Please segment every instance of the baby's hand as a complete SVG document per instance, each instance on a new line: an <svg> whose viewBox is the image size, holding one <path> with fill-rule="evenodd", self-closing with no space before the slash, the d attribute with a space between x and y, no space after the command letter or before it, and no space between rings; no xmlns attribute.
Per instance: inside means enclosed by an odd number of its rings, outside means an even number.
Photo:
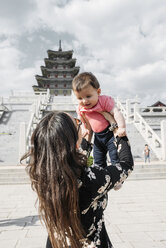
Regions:
<svg viewBox="0 0 166 248"><path fill-rule="evenodd" d="M124 128L118 128L117 133L118 136L121 137L126 136L126 129Z"/></svg>

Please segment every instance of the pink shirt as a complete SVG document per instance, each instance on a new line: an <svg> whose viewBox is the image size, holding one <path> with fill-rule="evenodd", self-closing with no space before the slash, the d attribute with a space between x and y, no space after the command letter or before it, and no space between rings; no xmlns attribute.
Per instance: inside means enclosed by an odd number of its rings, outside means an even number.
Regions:
<svg viewBox="0 0 166 248"><path fill-rule="evenodd" d="M113 98L109 96L101 95L103 96L99 96L99 98L97 104L93 107L89 109L87 109L84 107L79 105L78 108L77 112L80 117L81 115L81 113L85 113L87 118L88 118L90 124L93 131L97 133L102 131L108 127L109 123L104 117L102 114L98 113L99 112L103 111L110 112L113 108L115 104Z"/></svg>

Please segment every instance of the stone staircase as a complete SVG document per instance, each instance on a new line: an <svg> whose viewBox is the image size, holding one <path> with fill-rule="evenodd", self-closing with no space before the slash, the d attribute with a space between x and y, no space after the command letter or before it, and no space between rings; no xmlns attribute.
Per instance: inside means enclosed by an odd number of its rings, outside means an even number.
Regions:
<svg viewBox="0 0 166 248"><path fill-rule="evenodd" d="M21 184L29 184L30 182L29 177L25 169L25 166L1 166L0 169L0 185L4 185Z"/></svg>
<svg viewBox="0 0 166 248"><path fill-rule="evenodd" d="M134 170L130 176L127 180L149 180L162 179L166 179L166 163L162 162L161 163L153 162L153 161L149 164L145 164L140 162L136 162ZM23 184L30 184L29 176L28 175L25 169L25 166L0 166L0 185L4 185Z"/></svg>
<svg viewBox="0 0 166 248"><path fill-rule="evenodd" d="M143 139L144 139L146 144L148 144L153 152L157 158L157 159L166 161L166 111L166 107L159 107L161 106L155 107L151 106L151 107L142 108L140 105L140 101L139 100L135 98L136 99L127 99L126 102L125 102L121 100L117 99L117 105L123 114L126 120L126 123L130 124L131 123L136 127L137 131L141 134Z"/></svg>
<svg viewBox="0 0 166 248"><path fill-rule="evenodd" d="M127 133L127 135L129 139L131 147L132 154L135 162L140 162L144 161L144 156L143 152L146 142L133 123L131 123L126 125ZM158 160L155 154L151 148L150 146L150 155L151 161L158 161Z"/></svg>
<svg viewBox="0 0 166 248"><path fill-rule="evenodd" d="M72 103L72 99L68 98L63 98L59 97L55 98L51 98L48 91L47 97L43 97L35 98L33 106L32 104L32 109L24 103L22 103L16 107L12 106L12 110L5 113L2 117L0 121L0 128L1 133L0 138L1 144L3 144L0 148L0 184L23 184L30 183L29 179L24 166L13 166L18 164L18 157L19 131L19 126L20 122L24 121L27 127L27 133L26 137L29 137L29 141L28 139L26 145L28 147L31 134L33 130L33 126L38 122L43 114L44 113L51 110L57 111L61 111L66 109L66 111L73 115L75 112L75 103ZM141 135L144 131L139 131L139 130L133 121L134 113L131 109L128 114L126 105L119 105L127 121L127 132L130 142L133 155L135 162L135 167L134 171L128 180L142 180L159 179L166 178L166 162L159 161L156 155L151 146L152 141L149 143L151 150L151 161L156 161L145 165L142 161L144 160L143 155L143 151L145 143L147 143L146 138L147 134ZM156 130L155 130L160 138L160 131L158 126L159 114L158 114L154 122ZM146 119L146 122L150 124L151 119L152 119L150 114L149 120ZM144 127L148 126L142 120ZM164 111L163 118L166 118ZM147 112L145 117L143 118L147 117ZM136 123L138 125L138 119ZM142 112L144 115L146 113Z"/></svg>
<svg viewBox="0 0 166 248"><path fill-rule="evenodd" d="M158 162L159 163L151 161L153 162L149 163L137 163L136 161L135 165L134 170L128 179L129 180L147 180L162 179L166 179L166 163Z"/></svg>

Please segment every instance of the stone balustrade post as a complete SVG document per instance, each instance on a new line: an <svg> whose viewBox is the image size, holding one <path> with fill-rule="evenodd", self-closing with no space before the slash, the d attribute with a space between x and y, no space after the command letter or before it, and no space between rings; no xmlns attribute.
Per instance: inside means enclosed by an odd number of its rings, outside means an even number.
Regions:
<svg viewBox="0 0 166 248"><path fill-rule="evenodd" d="M0 105L3 105L3 97L0 97Z"/></svg>
<svg viewBox="0 0 166 248"><path fill-rule="evenodd" d="M35 100L35 106L36 104L35 109L35 117L38 118L38 113L39 109L38 108L40 100L40 96L37 100L36 102Z"/></svg>
<svg viewBox="0 0 166 248"><path fill-rule="evenodd" d="M18 157L19 155L18 160L18 165L20 165L20 161L21 157L25 154L26 150L26 126L25 122L21 122L20 125L19 141L19 152Z"/></svg>
<svg viewBox="0 0 166 248"><path fill-rule="evenodd" d="M35 100L31 105L29 109L29 110L31 113L35 113Z"/></svg>
<svg viewBox="0 0 166 248"><path fill-rule="evenodd" d="M139 121L139 119L137 115L138 112L139 114L139 106L138 102L135 102L134 107L134 120L135 122Z"/></svg>
<svg viewBox="0 0 166 248"><path fill-rule="evenodd" d="M129 123L130 122L131 108L131 101L132 100L128 99L126 101L126 122Z"/></svg>
<svg viewBox="0 0 166 248"><path fill-rule="evenodd" d="M162 120L161 123L161 134L162 148L162 160L166 161L166 121L164 120Z"/></svg>

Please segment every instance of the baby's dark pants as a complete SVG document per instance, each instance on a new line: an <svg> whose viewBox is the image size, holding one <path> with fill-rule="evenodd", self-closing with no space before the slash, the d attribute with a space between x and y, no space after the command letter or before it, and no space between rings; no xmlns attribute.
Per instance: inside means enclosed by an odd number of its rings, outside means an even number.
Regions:
<svg viewBox="0 0 166 248"><path fill-rule="evenodd" d="M117 149L114 143L114 137L113 132L109 130L109 125L106 129L101 132L97 133L94 134L94 142L93 151L94 163L104 168L105 167L107 166L107 153L108 151L109 155L111 161L111 164L114 165L119 162L118 156L117 153Z"/></svg>

